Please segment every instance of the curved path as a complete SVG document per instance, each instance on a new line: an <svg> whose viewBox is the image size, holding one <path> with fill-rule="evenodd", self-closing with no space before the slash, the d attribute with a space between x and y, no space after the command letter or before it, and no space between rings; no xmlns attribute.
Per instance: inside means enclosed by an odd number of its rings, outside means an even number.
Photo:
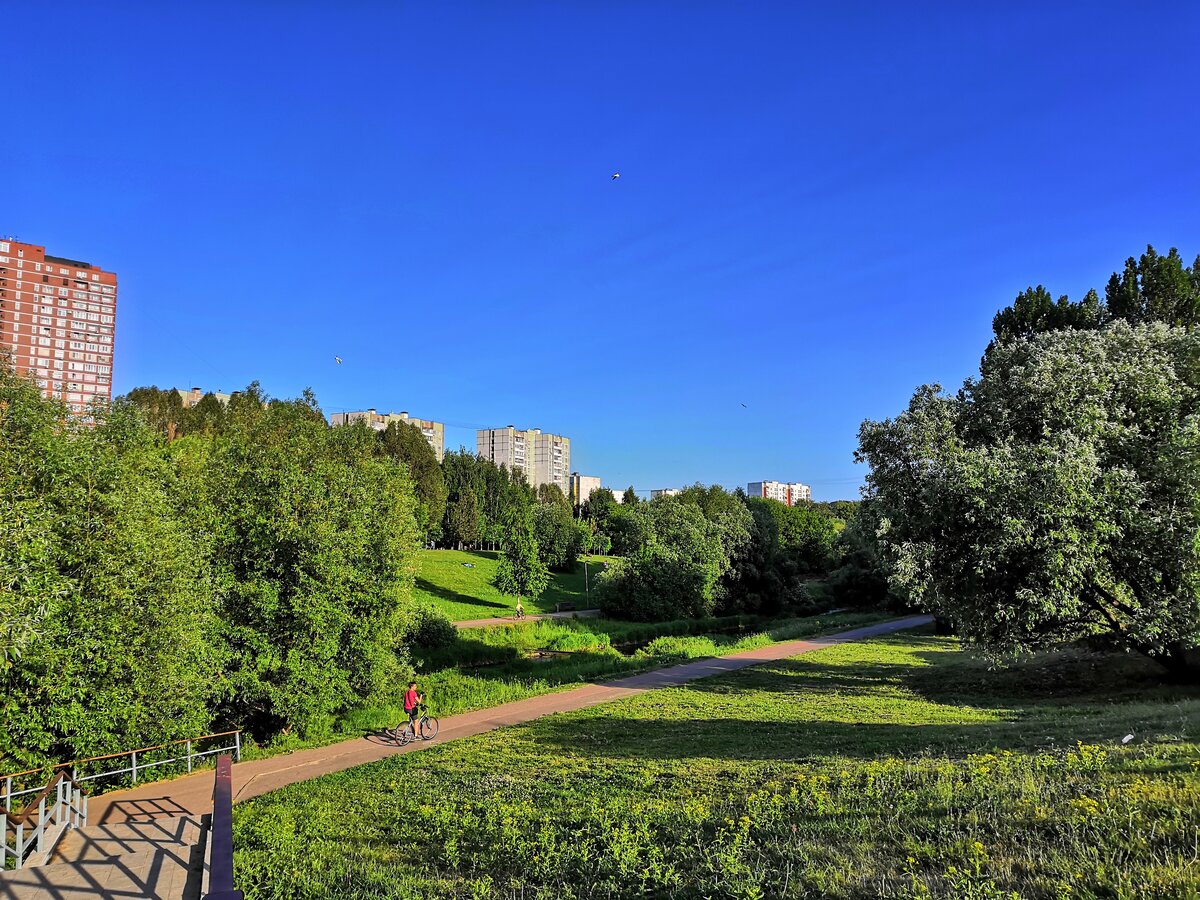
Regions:
<svg viewBox="0 0 1200 900"><path fill-rule="evenodd" d="M722 657L698 660L603 683L587 685L442 719L440 733L433 745L536 719L547 715L584 708L660 688L671 687L851 641L866 639L928 624L933 617L922 615L897 619L813 639L783 642ZM250 799L281 787L430 745L418 743L401 747L367 737L269 758L242 762L233 766L234 802ZM95 796L89 802L89 823L101 825L154 819L163 816L203 815L211 811L213 776L210 770L172 780L149 783L135 788Z"/></svg>

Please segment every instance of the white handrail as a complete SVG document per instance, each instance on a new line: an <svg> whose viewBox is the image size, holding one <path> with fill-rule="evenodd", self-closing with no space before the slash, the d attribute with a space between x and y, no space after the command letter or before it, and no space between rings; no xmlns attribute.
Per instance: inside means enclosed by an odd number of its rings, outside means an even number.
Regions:
<svg viewBox="0 0 1200 900"><path fill-rule="evenodd" d="M129 756L131 766L82 776L74 765L71 770L72 780L78 783L121 774L131 774L133 783L137 783L139 774L151 768L178 762L187 762L187 771L191 772L196 761L224 752L232 751L237 761L241 761L241 731L229 732L233 737L233 743L198 752L193 751L193 743L206 737L187 739L98 758L105 759ZM21 790L13 790L13 780L17 775L4 776L2 791L4 813L12 813L12 799L41 791L44 785ZM137 754L185 743L188 751L185 755L147 762L138 760Z"/></svg>
<svg viewBox="0 0 1200 900"><path fill-rule="evenodd" d="M39 797L36 824L30 824L22 820L10 829L8 812L0 812L0 871L6 868L9 859L13 860L14 868L20 869L32 863L42 865L47 862L60 836L69 828L86 826L87 820L87 797L69 776L59 775L55 784L55 799L52 807L47 812L47 794ZM8 843L10 830L14 833L13 844Z"/></svg>

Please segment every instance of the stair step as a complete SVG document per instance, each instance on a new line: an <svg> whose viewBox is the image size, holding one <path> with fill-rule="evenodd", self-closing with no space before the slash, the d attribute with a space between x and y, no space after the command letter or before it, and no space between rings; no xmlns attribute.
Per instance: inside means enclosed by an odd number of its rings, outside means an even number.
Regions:
<svg viewBox="0 0 1200 900"><path fill-rule="evenodd" d="M72 900L88 898L119 898L123 900L179 900L186 897L199 897L204 873L203 849L180 844L169 844L118 856L74 861L0 872L0 897L4 900Z"/></svg>
<svg viewBox="0 0 1200 900"><path fill-rule="evenodd" d="M161 846L169 849L174 845L192 846L200 837L201 828L199 820L193 817L177 817L165 817L146 822L93 825L69 831L63 836L49 860L49 864L80 862L126 855Z"/></svg>

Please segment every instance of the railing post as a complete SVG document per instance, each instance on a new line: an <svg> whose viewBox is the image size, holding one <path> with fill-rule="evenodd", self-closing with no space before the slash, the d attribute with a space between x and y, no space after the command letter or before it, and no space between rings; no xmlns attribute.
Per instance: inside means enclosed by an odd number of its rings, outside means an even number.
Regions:
<svg viewBox="0 0 1200 900"><path fill-rule="evenodd" d="M6 777L5 800L5 813L11 812L12 775Z"/></svg>
<svg viewBox="0 0 1200 900"><path fill-rule="evenodd" d="M44 796L39 802L38 814L39 818L37 829L37 852L42 855L45 851L46 813L46 801Z"/></svg>
<svg viewBox="0 0 1200 900"><path fill-rule="evenodd" d="M7 813L0 813L0 873L6 868L6 857L8 848L7 841Z"/></svg>
<svg viewBox="0 0 1200 900"><path fill-rule="evenodd" d="M136 751L131 752L132 770L132 781L135 785L137 782L137 755Z"/></svg>
<svg viewBox="0 0 1200 900"><path fill-rule="evenodd" d="M24 834L26 826L22 823L17 825L16 843L15 847L16 851L15 868L19 869L23 867L24 860L25 840Z"/></svg>
<svg viewBox="0 0 1200 900"><path fill-rule="evenodd" d="M239 763L241 760L241 749L240 730L235 731L235 746L236 758Z"/></svg>
<svg viewBox="0 0 1200 900"><path fill-rule="evenodd" d="M192 753L193 743L191 739L188 739L186 743L187 749L187 770L190 774L193 769L193 758Z"/></svg>

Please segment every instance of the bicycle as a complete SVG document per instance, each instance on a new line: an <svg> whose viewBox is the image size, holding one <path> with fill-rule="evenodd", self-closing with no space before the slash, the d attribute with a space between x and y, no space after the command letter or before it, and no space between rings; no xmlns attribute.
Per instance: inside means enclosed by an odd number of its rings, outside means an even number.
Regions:
<svg viewBox="0 0 1200 900"><path fill-rule="evenodd" d="M411 720L398 726L390 731L390 735L402 746L415 741L418 736L423 740L428 741L432 740L438 732L439 726L438 720L428 714L427 706L423 704L418 707L420 715L417 721L417 729L414 733L413 724Z"/></svg>

